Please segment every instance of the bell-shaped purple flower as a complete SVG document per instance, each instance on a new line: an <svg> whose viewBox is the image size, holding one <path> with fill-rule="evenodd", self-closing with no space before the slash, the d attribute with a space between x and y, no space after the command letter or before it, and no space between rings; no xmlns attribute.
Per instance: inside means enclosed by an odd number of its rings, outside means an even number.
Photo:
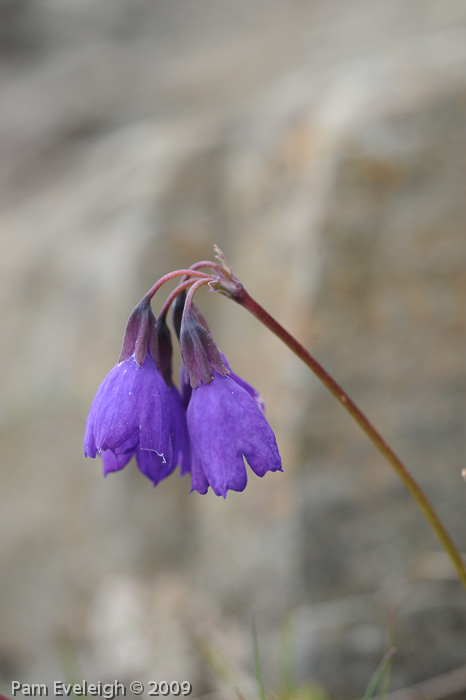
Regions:
<svg viewBox="0 0 466 700"><path fill-rule="evenodd" d="M179 463L183 474L190 469L190 452L185 413L178 390L173 385L169 385L160 372L154 360L157 350L157 341L155 333L155 320L148 303L143 301L135 310L129 319L119 363L113 368L101 384L92 403L87 421L84 442L85 456L95 457L98 453L102 457L104 474L122 469L135 454L139 469L155 485L173 471ZM167 366L167 362L161 362L162 366Z"/></svg>
<svg viewBox="0 0 466 700"><path fill-rule="evenodd" d="M261 409L248 391L230 377L215 373L212 382L208 384L203 383L193 390L188 409L188 427L192 449L192 489L205 494L210 486L217 495L225 497L228 490L241 491L246 487L247 476L243 455L256 475L263 476L268 471L282 471L282 464L274 434Z"/></svg>
<svg viewBox="0 0 466 700"><path fill-rule="evenodd" d="M205 495L210 485L217 495L225 497L228 490L243 491L247 482L247 475L243 455L256 475L263 476L268 471L282 470L281 460L274 434L263 413L263 405L258 392L236 375L231 376L226 359L219 351L209 331L196 317L189 305L184 310L181 324L180 339L184 370L189 381L191 392L187 409L188 430L191 442L192 462L191 468L192 488ZM188 399L188 387L183 393L184 400Z"/></svg>
<svg viewBox="0 0 466 700"><path fill-rule="evenodd" d="M84 443L85 456L94 457L101 454L105 474L122 469L135 454L139 468L155 485L172 472L179 462L182 466L182 473L189 471L190 455L184 410L176 387L168 387L149 353L143 364L139 366L133 356L115 366L101 384L93 401L87 421Z"/></svg>

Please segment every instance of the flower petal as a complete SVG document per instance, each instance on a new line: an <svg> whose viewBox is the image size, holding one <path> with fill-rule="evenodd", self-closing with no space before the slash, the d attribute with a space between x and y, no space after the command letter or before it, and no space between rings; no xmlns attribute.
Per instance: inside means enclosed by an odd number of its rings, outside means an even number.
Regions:
<svg viewBox="0 0 466 700"><path fill-rule="evenodd" d="M246 390L229 377L223 377L216 373L211 385L203 384L194 390L188 409L188 425L193 451L193 489L204 493L204 483L199 475L199 469L203 471L205 478L216 494L225 497L228 490L242 491L246 487L247 476L243 458L244 453L255 473L261 477L268 471L282 470L282 466L274 434L258 405Z"/></svg>
<svg viewBox="0 0 466 700"><path fill-rule="evenodd" d="M129 439L114 451L109 450L101 452L100 456L102 459L104 476L111 472L122 470L132 458L138 445L139 440L138 429Z"/></svg>
<svg viewBox="0 0 466 700"><path fill-rule="evenodd" d="M139 397L140 411L139 434L141 450L154 451L171 465L174 457L173 448L174 434L175 430L173 413L170 409L171 403L171 391L156 367L151 357L147 355L146 360L142 368L146 373L146 379L140 390Z"/></svg>
<svg viewBox="0 0 466 700"><path fill-rule="evenodd" d="M115 366L100 385L95 397L88 417L84 443L85 456L95 457L96 453L110 450L116 454L120 452L123 445L132 440L135 433L142 449L154 451L171 464L173 458L174 420L172 412L165 409L171 400L170 389L159 372L151 356L147 354L144 364L140 367L133 356Z"/></svg>
<svg viewBox="0 0 466 700"><path fill-rule="evenodd" d="M256 475L262 477L268 471L283 471L281 459L275 437L268 423L261 425L256 419L254 429L249 432L245 437L243 444L243 453L249 465Z"/></svg>
<svg viewBox="0 0 466 700"><path fill-rule="evenodd" d="M92 403L86 422L86 426L84 440L84 452L85 456L95 458L97 453L97 449L94 436L95 424L95 418L100 397L99 393L97 393Z"/></svg>
<svg viewBox="0 0 466 700"><path fill-rule="evenodd" d="M102 459L104 477L111 472L119 471L124 468L133 457L134 452L130 452L122 454L114 454L110 449L101 453L100 455Z"/></svg>
<svg viewBox="0 0 466 700"><path fill-rule="evenodd" d="M238 375L232 371L228 360L224 354L220 353L223 361L225 365L230 372L228 376L245 389L250 396L252 397L263 413L265 413L265 405L258 391L251 385Z"/></svg>
<svg viewBox="0 0 466 700"><path fill-rule="evenodd" d="M115 450L129 439L140 425L141 411L141 398L144 392L144 387L147 383L147 374L143 364L140 368L132 356L131 358L115 366L100 385L95 398L94 431L94 440L98 451Z"/></svg>
<svg viewBox="0 0 466 700"><path fill-rule="evenodd" d="M209 487L209 483L206 478L201 460L197 453L197 451L193 451L191 469L191 492L197 491L201 494L206 494Z"/></svg>
<svg viewBox="0 0 466 700"><path fill-rule="evenodd" d="M154 487L163 479L170 475L173 470L175 465L169 463L160 455L153 451L137 449L136 453L136 457L139 469L145 476L151 480Z"/></svg>
<svg viewBox="0 0 466 700"><path fill-rule="evenodd" d="M139 440L139 430L137 429L129 439L120 446L113 451L117 455L124 455L129 453L133 454L138 446Z"/></svg>
<svg viewBox="0 0 466 700"><path fill-rule="evenodd" d="M181 476L191 471L191 451L185 411L182 400L177 388L174 385L171 389L172 408L174 420L174 459L175 463L180 465Z"/></svg>

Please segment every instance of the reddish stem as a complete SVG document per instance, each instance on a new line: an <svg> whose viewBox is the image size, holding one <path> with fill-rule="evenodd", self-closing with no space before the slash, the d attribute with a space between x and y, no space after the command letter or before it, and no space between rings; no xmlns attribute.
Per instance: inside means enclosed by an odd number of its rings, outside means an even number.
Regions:
<svg viewBox="0 0 466 700"><path fill-rule="evenodd" d="M209 275L209 279L204 279L198 280L192 284L191 288L187 294L184 307L184 312L182 312L187 314L190 310L193 301L193 297L196 292L200 287L209 283L213 279Z"/></svg>
<svg viewBox="0 0 466 700"><path fill-rule="evenodd" d="M199 261L190 266L191 271L192 270L196 270L202 267L207 267L220 273L224 273L224 268L218 263L211 261Z"/></svg>
<svg viewBox="0 0 466 700"><path fill-rule="evenodd" d="M165 301L162 308L159 313L159 318L165 318L170 307L173 302L179 294L190 286L196 283L191 279L183 282L176 287L170 294Z"/></svg>
<svg viewBox="0 0 466 700"><path fill-rule="evenodd" d="M344 390L328 373L317 360L261 306L248 294L241 284L235 294L230 297L250 312L286 344L314 373L352 416L377 448L388 461L413 497L436 534L456 570L458 577L466 590L466 567L463 558L433 507L420 487L402 462L364 414ZM193 287L200 283L196 282Z"/></svg>
<svg viewBox="0 0 466 700"><path fill-rule="evenodd" d="M146 294L144 298L145 299L151 300L153 297L163 284L178 276L195 277L210 280L212 279L212 276L206 273L191 269L180 269L169 273L160 278Z"/></svg>

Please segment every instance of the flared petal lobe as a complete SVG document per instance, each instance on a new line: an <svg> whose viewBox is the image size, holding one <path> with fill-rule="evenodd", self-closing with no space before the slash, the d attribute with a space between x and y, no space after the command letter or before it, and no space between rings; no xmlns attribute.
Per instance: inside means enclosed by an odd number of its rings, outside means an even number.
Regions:
<svg viewBox="0 0 466 700"><path fill-rule="evenodd" d="M110 450L102 451L100 455L102 459L104 477L109 473L123 469L129 462L135 453L139 443L139 432L137 429L132 436L124 443L114 451Z"/></svg>
<svg viewBox="0 0 466 700"><path fill-rule="evenodd" d="M247 391L229 376L223 377L216 372L211 384L202 384L193 391L188 408L188 427L192 448L192 489L206 494L209 484L216 494L225 497L228 490L241 491L246 487L247 477L243 454L253 471L260 477L268 471L282 470L281 460L274 434L257 403Z"/></svg>
<svg viewBox="0 0 466 700"><path fill-rule="evenodd" d="M173 471L177 463L169 463L161 456L157 452L141 449L136 450L136 458L139 469L152 483L154 487L163 479L170 475Z"/></svg>
<svg viewBox="0 0 466 700"><path fill-rule="evenodd" d="M129 462L132 458L135 452L131 452L124 454L114 454L110 449L101 453L101 457L103 465L103 470L104 476L112 472L118 471L124 468Z"/></svg>

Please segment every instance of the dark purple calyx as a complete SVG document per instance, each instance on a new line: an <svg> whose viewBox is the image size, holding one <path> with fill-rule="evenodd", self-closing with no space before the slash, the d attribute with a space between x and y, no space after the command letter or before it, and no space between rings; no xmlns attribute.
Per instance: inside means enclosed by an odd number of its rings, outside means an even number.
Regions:
<svg viewBox="0 0 466 700"><path fill-rule="evenodd" d="M172 308L172 316L173 324L177 337L180 338L181 325L184 308L186 297L186 290L183 290L176 298Z"/></svg>
<svg viewBox="0 0 466 700"><path fill-rule="evenodd" d="M144 363L148 349L154 361L157 361L157 354L156 321L150 305L150 301L145 298L135 307L128 320L121 351L118 362L128 360L133 354L139 366Z"/></svg>
<svg viewBox="0 0 466 700"><path fill-rule="evenodd" d="M172 375L172 344L170 331L166 322L165 318L159 317L156 322L157 350L157 366L164 379L168 386L173 386Z"/></svg>
<svg viewBox="0 0 466 700"><path fill-rule="evenodd" d="M191 306L189 310L185 310L183 314L180 333L180 344L183 361L192 388L194 389L200 386L202 382L210 384L216 372L225 377L228 371L223 362L219 351L210 333L196 320L194 310Z"/></svg>

